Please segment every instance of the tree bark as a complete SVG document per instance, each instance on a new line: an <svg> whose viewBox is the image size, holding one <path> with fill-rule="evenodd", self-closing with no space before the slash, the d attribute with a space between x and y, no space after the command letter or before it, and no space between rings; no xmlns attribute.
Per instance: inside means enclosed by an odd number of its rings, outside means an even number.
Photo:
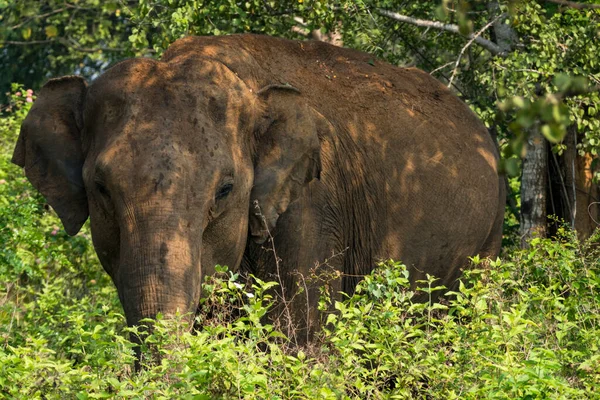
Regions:
<svg viewBox="0 0 600 400"><path fill-rule="evenodd" d="M513 47L518 41L518 36L510 24L506 24L505 19L494 19L493 26L494 40L501 52L508 53L512 51ZM502 13L498 2L490 2L487 7L491 15L499 15Z"/></svg>
<svg viewBox="0 0 600 400"><path fill-rule="evenodd" d="M556 155L548 145L548 177L547 200L547 208L548 214L556 216L558 221L549 220L549 229L548 234L551 236L555 235L557 231L563 223L568 224L571 228L575 228L575 220L577 212L576 204L577 198L574 185L575 183L575 171L576 149L573 144L575 132L570 128L564 140L567 147L561 155Z"/></svg>
<svg viewBox="0 0 600 400"><path fill-rule="evenodd" d="M576 154L575 165L575 182L576 206L575 227L579 240L587 240L600 225L600 188L598 184L593 182L593 174L592 165L593 157L590 153L586 153L582 156Z"/></svg>
<svg viewBox="0 0 600 400"><path fill-rule="evenodd" d="M600 188L593 180L592 162L593 158L591 154L587 153L580 155L577 150L577 126L570 126L564 141L567 147L561 156L549 152L549 176L548 199L547 204L549 213L555 215L576 231L579 240L583 241L589 238L597 227L600 220L600 209L597 203L600 197ZM550 235L554 235L561 224L550 224Z"/></svg>
<svg viewBox="0 0 600 400"><path fill-rule="evenodd" d="M527 152L523 161L521 184L521 246L524 248L528 247L528 240L534 236L546 237L546 224L547 213L546 204L548 160L547 143L537 128L528 140Z"/></svg>

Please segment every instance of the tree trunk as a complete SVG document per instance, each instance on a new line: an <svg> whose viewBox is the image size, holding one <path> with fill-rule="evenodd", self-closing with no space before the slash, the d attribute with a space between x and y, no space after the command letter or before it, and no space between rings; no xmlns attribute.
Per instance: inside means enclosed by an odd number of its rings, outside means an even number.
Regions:
<svg viewBox="0 0 600 400"><path fill-rule="evenodd" d="M528 240L535 235L542 237L546 237L546 220L547 216L546 205L547 181L548 162L547 143L537 128L528 140L527 152L523 161L521 184L521 246L524 248L528 247Z"/></svg>
<svg viewBox="0 0 600 400"><path fill-rule="evenodd" d="M576 208L575 227L579 240L587 240L600 225L600 186L592 181L593 176L592 165L593 157L590 153L586 153L582 156L577 154L575 162L575 180Z"/></svg>
<svg viewBox="0 0 600 400"><path fill-rule="evenodd" d="M576 206L576 194L574 186L575 163L576 157L576 150L573 144L575 131L574 133L570 128L564 140L567 147L561 155L556 155L548 145L548 157L549 161L548 170L547 209L549 215L557 216L557 220L549 220L548 231L548 236L554 236L562 225L565 224L572 228L575 228L575 220L577 211Z"/></svg>
<svg viewBox="0 0 600 400"><path fill-rule="evenodd" d="M518 36L512 27L512 25L506 24L505 19L494 21L493 26L493 37L494 41L501 51L505 53L512 51L514 44L518 42ZM488 3L487 7L491 16L495 16L501 14L501 10L498 2L495 1Z"/></svg>
<svg viewBox="0 0 600 400"><path fill-rule="evenodd" d="M600 196L600 187L592 181L593 173L591 166L592 160L592 155L588 153L580 155L577 150L577 137L576 126L571 126L568 131L564 141L567 147L561 156L549 152L549 166L548 209L549 213L555 215L571 227L576 230L578 238L583 241L590 237L598 225L597 221L600 221L600 208L597 203ZM559 227L558 224L551 224L549 234L553 235Z"/></svg>

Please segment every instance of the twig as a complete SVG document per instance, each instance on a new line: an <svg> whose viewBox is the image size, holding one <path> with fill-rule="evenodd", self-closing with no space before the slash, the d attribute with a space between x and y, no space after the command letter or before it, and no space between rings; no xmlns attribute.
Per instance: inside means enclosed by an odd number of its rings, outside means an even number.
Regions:
<svg viewBox="0 0 600 400"><path fill-rule="evenodd" d="M510 70L513 72L527 72L536 73L541 75L545 75L547 73L533 69L523 68L524 69L520 69ZM509 69L501 65L497 65L497 67L503 70L507 70Z"/></svg>
<svg viewBox="0 0 600 400"><path fill-rule="evenodd" d="M55 41L53 40L47 40L27 41L13 41L7 40L9 41L0 41L0 44L5 45L5 44L12 45L25 45L40 44L44 44L49 43Z"/></svg>
<svg viewBox="0 0 600 400"><path fill-rule="evenodd" d="M453 61L451 61L447 63L437 68L436 68L430 72L431 75L438 71L443 69L452 64L453 64Z"/></svg>
<svg viewBox="0 0 600 400"><path fill-rule="evenodd" d="M89 53L94 53L100 51L105 51L122 52L127 50L124 48L113 48L107 47L87 48L81 47L72 39L58 38L58 42L62 44L66 47L72 48L72 49L80 52Z"/></svg>
<svg viewBox="0 0 600 400"><path fill-rule="evenodd" d="M280 260L277 255L275 246L274 239L268 227L267 221L261 210L261 209L257 199L253 203L254 208L258 211L254 215L259 216L263 224L268 235L268 239L271 244L271 250L273 254L276 266L276 271L278 282L280 286L281 290L281 295L280 295L284 308L285 317L287 321L288 336L292 336L290 333L294 332L293 322L285 292L285 287L282 280L280 270ZM298 344L294 334L294 339L296 342L296 347Z"/></svg>
<svg viewBox="0 0 600 400"><path fill-rule="evenodd" d="M302 281L303 289L304 287L306 306L306 319L307 323L306 332L306 343L310 343L310 330L311 326L310 313L310 303L308 286L307 285L303 274L297 271L297 275L299 275Z"/></svg>
<svg viewBox="0 0 600 400"><path fill-rule="evenodd" d="M600 204L600 202L593 202L589 204L588 207L587 211L590 218L597 226L600 226L600 222L596 221L592 215L590 209L592 206Z"/></svg>
<svg viewBox="0 0 600 400"><path fill-rule="evenodd" d="M458 25L452 24L446 24L436 21L424 20L415 18L390 11L381 9L377 9L379 14L401 22L409 23L417 26L434 28L455 33L459 33L459 29ZM468 37L494 55L504 56L507 54L498 45L493 42L482 37L470 34L466 37Z"/></svg>
<svg viewBox="0 0 600 400"><path fill-rule="evenodd" d="M127 50L124 48L115 48L105 47L87 48L81 47L77 44L65 38L58 38L56 39L39 40L27 41L0 41L0 45L19 45L17 46L35 45L53 43L57 43L74 50L79 52L86 53L95 53L99 51L112 52L122 52Z"/></svg>
<svg viewBox="0 0 600 400"><path fill-rule="evenodd" d="M501 14L494 18L477 32L473 35L471 35L472 37L465 45L461 50L456 61L451 77L449 81L448 87L451 87L456 74L458 69L459 64L465 51L476 39L480 37L480 35L492 25L499 19L507 14Z"/></svg>
<svg viewBox="0 0 600 400"><path fill-rule="evenodd" d="M12 30L17 29L24 25L33 19L38 19L47 17L56 14L63 12L67 8L61 8L45 14L37 15L36 15L26 19L26 20L18 24L11 27L9 28Z"/></svg>
<svg viewBox="0 0 600 400"><path fill-rule="evenodd" d="M34 19L40 19L48 17L62 12L68 9L83 10L94 10L90 7L81 7L70 4L66 4L66 7L65 7L48 12L44 14L36 15L32 16L17 24L9 28L12 30L17 29L21 27L29 22Z"/></svg>

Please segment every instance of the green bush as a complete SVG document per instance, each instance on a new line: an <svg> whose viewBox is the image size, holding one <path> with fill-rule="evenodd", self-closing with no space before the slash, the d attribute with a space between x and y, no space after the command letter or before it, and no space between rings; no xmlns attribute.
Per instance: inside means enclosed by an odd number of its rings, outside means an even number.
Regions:
<svg viewBox="0 0 600 400"><path fill-rule="evenodd" d="M45 208L43 199L29 186L20 169L9 162L21 122L30 105L22 88L14 87L11 110L4 110L0 122L0 398L57 399L117 398L198 399L227 398L339 398L495 399L599 398L600 374L600 253L595 245L600 235L581 245L570 231L562 230L556 239L534 239L528 251L514 251L504 260L473 260L472 268L466 272L458 289L438 302L416 303L409 286L407 269L400 263L388 261L360 282L355 294L340 302L323 295L320 304L325 324L314 344L301 350L290 351L288 339L264 318L274 301L268 290L276 284L255 279L250 285L224 267L205 282L199 330L190 331L180 319L164 320L159 317L151 334L145 338L145 354L161 354L160 362L146 362L142 372L134 374L132 344L116 291L94 255L87 226L77 237L68 237L53 212ZM420 284L425 295L441 289L432 278Z"/></svg>

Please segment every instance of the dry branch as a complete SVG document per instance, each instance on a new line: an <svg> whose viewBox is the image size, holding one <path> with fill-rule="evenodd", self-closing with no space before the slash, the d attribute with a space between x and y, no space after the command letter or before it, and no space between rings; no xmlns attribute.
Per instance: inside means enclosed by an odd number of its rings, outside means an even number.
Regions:
<svg viewBox="0 0 600 400"><path fill-rule="evenodd" d="M78 52L86 53L107 52L123 52L128 49L122 48L115 48L100 46L102 47L88 48L81 47L72 39L68 39L60 37L59 38L42 40L14 41L12 40L0 41L0 46L5 45L9 45L24 46L46 44L53 43L57 43L74 50ZM148 50L152 52L152 50Z"/></svg>
<svg viewBox="0 0 600 400"><path fill-rule="evenodd" d="M499 19L506 14L501 14L488 23L472 36L472 37L461 50L456 61L451 77L449 81L448 87L452 86L455 76L458 70L459 65L463 55L467 48L478 38L480 38L480 35L492 25Z"/></svg>
<svg viewBox="0 0 600 400"><path fill-rule="evenodd" d="M378 13L383 16L385 16L401 22L412 24L418 26L437 29L460 34L458 25L452 24L446 24L436 21L425 20L411 17L386 10L378 9ZM477 36L473 34L469 34L467 37L486 49L491 53L495 55L505 55L501 48L495 43L480 36Z"/></svg>
<svg viewBox="0 0 600 400"><path fill-rule="evenodd" d="M42 40L22 41L17 41L7 40L5 41L0 41L0 45L29 45L44 44L49 43L54 41L52 40Z"/></svg>

